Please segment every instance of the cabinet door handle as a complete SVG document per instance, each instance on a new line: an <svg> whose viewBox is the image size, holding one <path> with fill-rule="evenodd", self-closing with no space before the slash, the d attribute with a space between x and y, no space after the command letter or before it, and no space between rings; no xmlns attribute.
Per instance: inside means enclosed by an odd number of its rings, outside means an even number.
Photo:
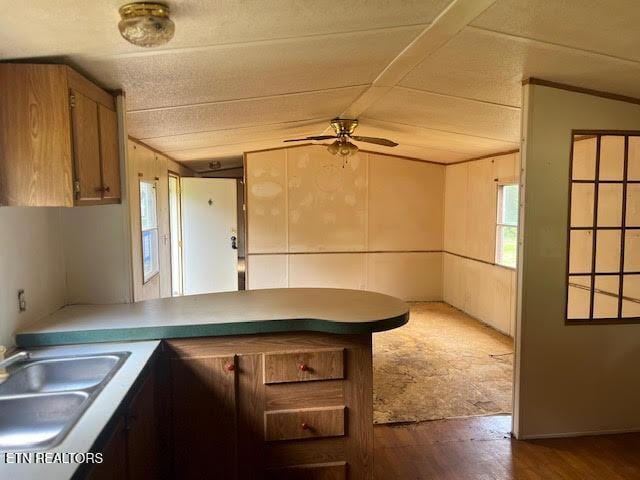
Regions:
<svg viewBox="0 0 640 480"><path fill-rule="evenodd" d="M225 370L229 372L231 372L235 371L235 365L233 363L229 363L225 365Z"/></svg>

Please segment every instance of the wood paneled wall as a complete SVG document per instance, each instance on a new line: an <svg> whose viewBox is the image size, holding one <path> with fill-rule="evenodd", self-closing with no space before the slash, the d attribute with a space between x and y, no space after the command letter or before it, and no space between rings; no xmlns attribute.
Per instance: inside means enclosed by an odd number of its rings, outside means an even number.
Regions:
<svg viewBox="0 0 640 480"><path fill-rule="evenodd" d="M445 301L503 332L510 335L514 334L515 324L516 275L515 270L495 265L497 206L498 184L519 182L519 153L512 153L449 166L445 169L443 295Z"/></svg>
<svg viewBox="0 0 640 480"><path fill-rule="evenodd" d="M342 159L329 154L324 146L306 146L248 153L246 159L248 234L248 288L298 287L309 286L356 288L383 292L408 300L442 300L442 253L444 166L384 155L360 152L344 165Z"/></svg>
<svg viewBox="0 0 640 480"><path fill-rule="evenodd" d="M193 176L193 172L170 158L155 151L143 144L130 139L128 145L127 177L129 182L131 227L132 261L134 301L138 301L171 296L171 257L170 248L168 175L170 171L181 176ZM159 248L159 259L160 273L144 283L143 281L141 241L140 208L139 184L140 179L157 181L157 197Z"/></svg>

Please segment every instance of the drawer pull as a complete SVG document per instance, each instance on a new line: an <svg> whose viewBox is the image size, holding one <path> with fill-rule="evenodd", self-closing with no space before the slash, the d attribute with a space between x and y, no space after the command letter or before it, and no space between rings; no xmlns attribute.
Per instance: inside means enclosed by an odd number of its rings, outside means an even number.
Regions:
<svg viewBox="0 0 640 480"><path fill-rule="evenodd" d="M335 380L344 378L344 348L332 348L301 351L281 352L269 352L263 354L264 384L272 384L294 382L303 382L321 380Z"/></svg>
<svg viewBox="0 0 640 480"><path fill-rule="evenodd" d="M235 371L235 365L231 363L229 363L225 365L225 369L226 371L231 372Z"/></svg>
<svg viewBox="0 0 640 480"><path fill-rule="evenodd" d="M267 442L313 438L334 437L341 437L345 435L345 414L346 406L340 406L322 407L269 411L264 412L265 439Z"/></svg>

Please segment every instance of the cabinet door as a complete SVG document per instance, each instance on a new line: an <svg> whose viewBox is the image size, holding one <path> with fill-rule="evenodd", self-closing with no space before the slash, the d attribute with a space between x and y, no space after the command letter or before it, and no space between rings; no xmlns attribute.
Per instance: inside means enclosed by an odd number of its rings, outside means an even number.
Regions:
<svg viewBox="0 0 640 480"><path fill-rule="evenodd" d="M143 383L132 401L128 410L126 426L127 432L127 443L129 479L142 480L148 479L153 480L159 478L159 430L157 420L156 400L155 395L156 382L154 373L151 373Z"/></svg>
<svg viewBox="0 0 640 480"><path fill-rule="evenodd" d="M216 356L212 357L179 358L170 360L171 364L173 416L172 420L174 464L174 477L184 479L202 479L204 474L206 478L232 480L237 478L236 423L236 377L237 365L235 356Z"/></svg>
<svg viewBox="0 0 640 480"><path fill-rule="evenodd" d="M100 144L101 171L103 194L104 199L115 200L120 199L120 170L119 159L118 136L117 117L116 112L100 104L98 105L99 119Z"/></svg>
<svg viewBox="0 0 640 480"><path fill-rule="evenodd" d="M89 98L74 90L71 90L72 98L72 106L71 110L73 141L73 149L75 173L75 184L76 204L99 202L102 198L102 182L100 164L100 147L98 117L98 104Z"/></svg>
<svg viewBox="0 0 640 480"><path fill-rule="evenodd" d="M103 462L94 466L87 478L91 480L102 480L127 479L127 467L126 433L125 429L124 420L120 418L112 435L102 450L103 458Z"/></svg>

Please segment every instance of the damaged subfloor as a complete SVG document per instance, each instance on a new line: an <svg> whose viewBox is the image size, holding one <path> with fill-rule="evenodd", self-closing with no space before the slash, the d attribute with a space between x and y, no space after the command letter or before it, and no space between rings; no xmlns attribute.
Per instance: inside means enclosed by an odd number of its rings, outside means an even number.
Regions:
<svg viewBox="0 0 640 480"><path fill-rule="evenodd" d="M410 422L479 415L506 414L512 412L513 339L499 332L445 303L439 302L421 302L412 304L409 324L394 330L374 334L373 366L374 370L374 423Z"/></svg>

